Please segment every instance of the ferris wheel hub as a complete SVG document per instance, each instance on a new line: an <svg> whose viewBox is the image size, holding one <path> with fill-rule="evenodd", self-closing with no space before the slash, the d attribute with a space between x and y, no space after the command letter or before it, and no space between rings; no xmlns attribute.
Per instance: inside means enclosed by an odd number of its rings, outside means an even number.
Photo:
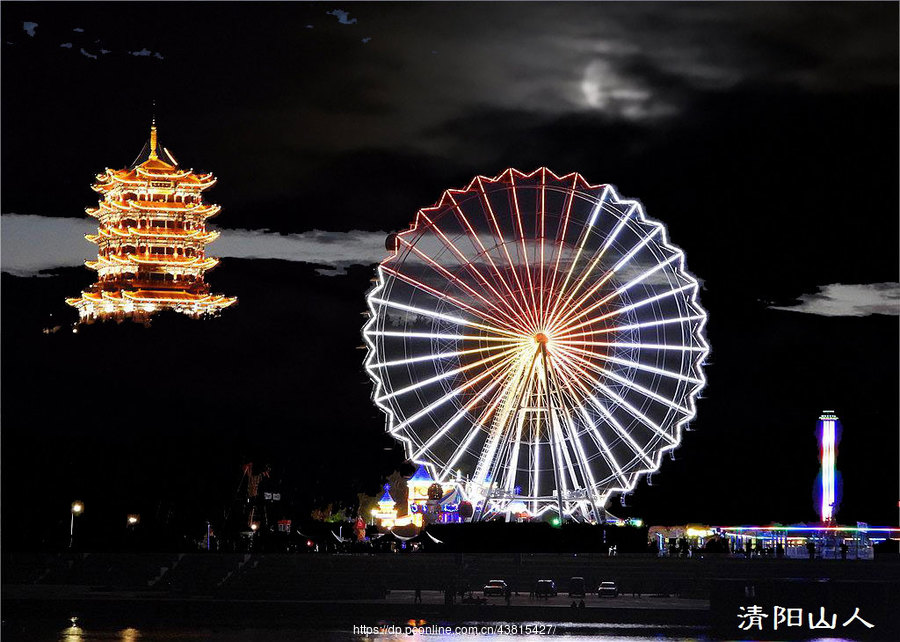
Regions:
<svg viewBox="0 0 900 642"><path fill-rule="evenodd" d="M549 338L542 332L540 332L536 334L535 333L534 338L535 342L539 344L546 344L549 342Z"/></svg>

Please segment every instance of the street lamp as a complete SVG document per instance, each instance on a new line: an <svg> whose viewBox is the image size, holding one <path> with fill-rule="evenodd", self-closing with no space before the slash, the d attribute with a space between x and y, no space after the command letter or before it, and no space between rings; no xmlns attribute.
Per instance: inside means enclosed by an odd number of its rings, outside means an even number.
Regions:
<svg viewBox="0 0 900 642"><path fill-rule="evenodd" d="M77 500L72 503L71 507L70 530L70 536L69 549L71 549L73 545L74 537L74 524L76 516L82 514L84 510L84 506L83 502Z"/></svg>
<svg viewBox="0 0 900 642"><path fill-rule="evenodd" d="M127 525L131 527L136 526L140 521L140 514L129 514L127 517Z"/></svg>

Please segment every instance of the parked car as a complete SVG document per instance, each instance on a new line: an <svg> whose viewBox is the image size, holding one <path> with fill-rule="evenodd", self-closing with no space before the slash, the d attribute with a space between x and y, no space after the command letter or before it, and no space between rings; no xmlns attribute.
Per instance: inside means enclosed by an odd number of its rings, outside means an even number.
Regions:
<svg viewBox="0 0 900 642"><path fill-rule="evenodd" d="M582 596L582 597L586 595L585 586L585 581L583 577L571 577L569 585L569 596Z"/></svg>
<svg viewBox="0 0 900 642"><path fill-rule="evenodd" d="M602 581L597 590L598 597L608 596L612 597L616 597L618 593L617 586L614 581Z"/></svg>
<svg viewBox="0 0 900 642"><path fill-rule="evenodd" d="M541 597L546 597L557 596L558 593L556 585L553 580L545 579L537 580L535 591L536 596Z"/></svg>
<svg viewBox="0 0 900 642"><path fill-rule="evenodd" d="M507 589L507 583L503 580L498 580L490 580L483 588L483 593L486 597L490 595L497 596L505 596Z"/></svg>

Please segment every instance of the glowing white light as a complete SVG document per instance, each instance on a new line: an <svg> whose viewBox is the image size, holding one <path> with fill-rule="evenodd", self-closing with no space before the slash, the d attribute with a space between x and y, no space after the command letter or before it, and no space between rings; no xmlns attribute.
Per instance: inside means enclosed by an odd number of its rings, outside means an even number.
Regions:
<svg viewBox="0 0 900 642"><path fill-rule="evenodd" d="M583 519L596 518L612 492L632 490L641 474L658 469L663 453L679 445L682 426L695 415L694 399L705 384L701 366L708 350L703 334L706 316L697 301L697 282L685 271L683 254L669 243L664 226L646 218L639 203L621 199L611 185L590 185L576 174L559 177L545 168L526 174L511 169L494 178L476 177L466 189L447 191L435 206L420 211L411 229L398 233L396 247L378 270L376 283L367 298L371 315L362 332L369 354L365 366L376 387L372 399L386 413L388 431L404 444L408 458L423 465L442 483L462 468L461 490L483 515L507 515L524 506L536 517L549 511Z"/></svg>

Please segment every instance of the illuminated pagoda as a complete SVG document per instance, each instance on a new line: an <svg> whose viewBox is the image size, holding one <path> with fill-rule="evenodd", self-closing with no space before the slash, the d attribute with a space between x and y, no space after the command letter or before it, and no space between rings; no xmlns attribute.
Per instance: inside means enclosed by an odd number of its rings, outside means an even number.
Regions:
<svg viewBox="0 0 900 642"><path fill-rule="evenodd" d="M203 174L180 168L172 154L159 143L154 119L148 141L130 168L118 170L107 169L96 177L97 182L91 187L102 196L98 207L86 209L87 214L98 219L98 233L86 235L86 239L98 245L98 259L84 263L98 273L97 281L77 298L66 299L68 304L78 309L81 322L112 319L146 322L153 313L168 309L196 318L215 313L235 303L236 298L213 294L204 280L204 273L218 264L218 259L206 256L205 247L219 236L219 232L206 230L206 221L220 211L220 206L202 203L202 192L214 185L216 180L211 173Z"/></svg>
<svg viewBox="0 0 900 642"><path fill-rule="evenodd" d="M377 520L385 528L391 528L397 523L397 516L396 503L390 495L390 486L385 484L383 494L378 502L378 508L372 508L372 517Z"/></svg>

